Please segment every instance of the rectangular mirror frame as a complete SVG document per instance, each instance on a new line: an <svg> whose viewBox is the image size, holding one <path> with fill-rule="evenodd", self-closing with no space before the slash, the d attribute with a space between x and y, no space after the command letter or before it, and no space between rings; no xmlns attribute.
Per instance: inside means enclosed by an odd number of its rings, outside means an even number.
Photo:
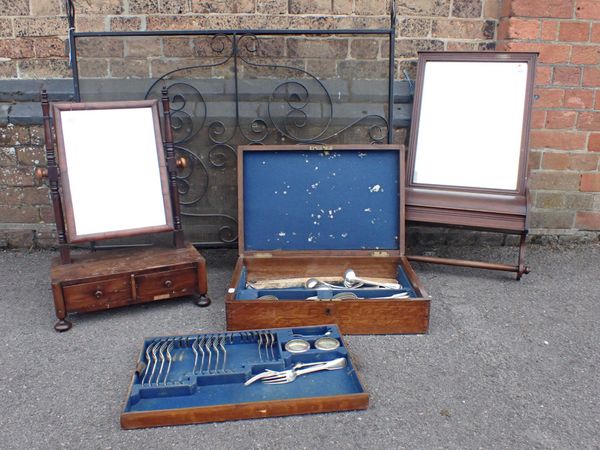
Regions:
<svg viewBox="0 0 600 450"><path fill-rule="evenodd" d="M420 52L418 62L418 70L413 108L407 167L407 187L447 191L500 194L525 195L527 174L527 160L535 71L536 53L478 52ZM516 190L509 190L426 184L417 184L413 182L422 98L426 63L431 61L462 62L521 62L527 64L528 69L523 120L521 135L519 170ZM447 87L452 90L452 85Z"/></svg>
<svg viewBox="0 0 600 450"><path fill-rule="evenodd" d="M62 193L64 214L66 223L66 237L68 243L77 243L133 236L152 233L174 231L171 195L167 170L167 162L162 140L157 100L141 100L139 101L97 102L79 103L53 103L52 105L56 137L57 158L60 171L60 185ZM66 161L65 144L63 138L61 116L61 111L109 109L132 109L134 108L151 108L154 125L155 138L158 155L160 179L165 215L165 224L121 230L82 235L78 235L76 231L74 212L68 176L68 166ZM120 161L114 161L116 166Z"/></svg>

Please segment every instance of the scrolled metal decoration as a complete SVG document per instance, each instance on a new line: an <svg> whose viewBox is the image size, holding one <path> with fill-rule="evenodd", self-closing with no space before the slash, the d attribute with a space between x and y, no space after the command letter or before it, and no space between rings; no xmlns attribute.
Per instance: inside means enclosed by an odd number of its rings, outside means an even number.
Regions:
<svg viewBox="0 0 600 450"><path fill-rule="evenodd" d="M331 128L335 114L335 106L331 95L323 81L305 69L284 64L264 63L258 60L265 52L261 45L261 39L255 35L247 33L241 35L217 33L204 43L201 51L206 56L216 56L222 59L210 64L199 64L176 69L162 75L151 85L146 94L147 99L161 85L167 83L172 107L172 126L177 146L176 151L190 160L189 166L179 170L178 185L183 208L182 215L192 220L201 218L223 220L232 224L221 225L217 231L218 240L223 243L234 243L237 239L237 220L230 214L203 212L207 204L203 201L210 191L211 176L229 174L228 167L235 167L236 143L259 144L272 141L275 137L301 143L322 143L336 139L352 128L360 126L365 129L366 139L371 143L384 143L389 130L389 121L381 114L366 114L341 127ZM234 102L235 114L231 121L216 117L199 88L191 81L170 81L181 74L223 66L233 62ZM286 80L278 82L263 100L257 100L256 118L240 115L239 71L243 67L264 71L268 69L265 79L272 73Z"/></svg>
<svg viewBox="0 0 600 450"><path fill-rule="evenodd" d="M235 149L231 145L219 143L211 147L208 153L208 159L213 167L218 168L222 168L226 166L227 154L231 154L235 158L236 153Z"/></svg>

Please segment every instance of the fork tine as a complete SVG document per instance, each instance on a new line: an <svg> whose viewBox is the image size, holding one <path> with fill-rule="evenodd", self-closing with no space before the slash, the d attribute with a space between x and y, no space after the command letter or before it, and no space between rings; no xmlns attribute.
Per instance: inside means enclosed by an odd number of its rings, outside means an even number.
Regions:
<svg viewBox="0 0 600 450"><path fill-rule="evenodd" d="M286 384L291 382L295 380L290 380L286 379L270 381L271 380L264 380L263 378L262 382L265 384Z"/></svg>

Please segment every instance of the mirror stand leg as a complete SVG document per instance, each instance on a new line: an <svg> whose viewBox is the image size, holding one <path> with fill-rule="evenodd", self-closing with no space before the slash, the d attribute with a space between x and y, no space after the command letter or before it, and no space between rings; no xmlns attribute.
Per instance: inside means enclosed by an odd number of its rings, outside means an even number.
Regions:
<svg viewBox="0 0 600 450"><path fill-rule="evenodd" d="M54 326L54 329L58 332L65 332L71 329L72 327L72 323L64 318L58 320Z"/></svg>
<svg viewBox="0 0 600 450"><path fill-rule="evenodd" d="M202 307L206 307L210 305L212 301L209 297L204 294L200 294L202 295L197 296L194 298L194 302L197 306Z"/></svg>
<svg viewBox="0 0 600 450"><path fill-rule="evenodd" d="M69 245L64 244L60 244L59 249L60 255L60 259L62 264L69 264L72 262Z"/></svg>
<svg viewBox="0 0 600 450"><path fill-rule="evenodd" d="M527 233L525 232L521 234L519 249L519 253L518 268L516 278L517 281L520 281L522 275L530 273L530 268L524 264L525 252L526 241L526 237Z"/></svg>

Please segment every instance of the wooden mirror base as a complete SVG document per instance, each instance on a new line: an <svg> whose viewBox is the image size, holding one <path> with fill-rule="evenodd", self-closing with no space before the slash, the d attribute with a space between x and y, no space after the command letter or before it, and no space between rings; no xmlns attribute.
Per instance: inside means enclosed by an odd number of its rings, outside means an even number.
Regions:
<svg viewBox="0 0 600 450"><path fill-rule="evenodd" d="M527 200L526 196L516 195L505 195L440 191L413 187L407 189L407 200L406 213L407 221L414 224L429 226L436 226L519 235L520 239L517 265L513 265L467 260L415 255L409 255L408 259L412 261L493 270L512 272L516 273L516 280L520 280L523 275L529 273L530 269L525 263Z"/></svg>
<svg viewBox="0 0 600 450"><path fill-rule="evenodd" d="M202 307L210 306L211 300L207 296L207 281L205 260L192 245L188 244L182 248L146 248L131 250L103 250L82 255L73 254L71 264L62 264L59 256L53 260L51 270L52 287L56 313L58 320L54 327L57 332L68 331L72 325L67 319L68 314L98 311L137 304L189 296L194 298L195 304Z"/></svg>

